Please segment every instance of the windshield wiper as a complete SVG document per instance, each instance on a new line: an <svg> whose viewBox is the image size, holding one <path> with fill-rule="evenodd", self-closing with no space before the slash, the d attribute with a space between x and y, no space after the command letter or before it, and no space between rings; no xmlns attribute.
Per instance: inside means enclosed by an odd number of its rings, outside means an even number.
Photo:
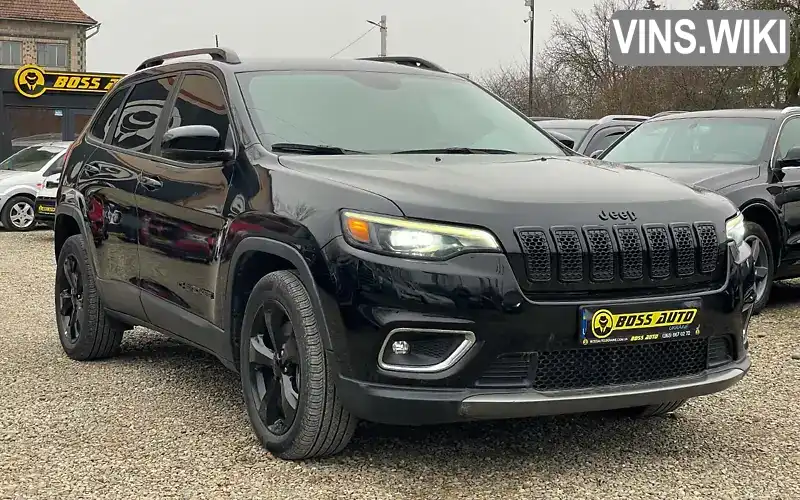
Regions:
<svg viewBox="0 0 800 500"><path fill-rule="evenodd" d="M364 152L345 149L339 147L324 145L317 145L297 143L276 143L271 146L272 152L278 152L293 153L315 155L335 155L358 154L366 154Z"/></svg>
<svg viewBox="0 0 800 500"><path fill-rule="evenodd" d="M448 148L420 149L416 150L407 150L395 152L391 154L518 154L513 151L500 149L482 148L456 147L450 147Z"/></svg>

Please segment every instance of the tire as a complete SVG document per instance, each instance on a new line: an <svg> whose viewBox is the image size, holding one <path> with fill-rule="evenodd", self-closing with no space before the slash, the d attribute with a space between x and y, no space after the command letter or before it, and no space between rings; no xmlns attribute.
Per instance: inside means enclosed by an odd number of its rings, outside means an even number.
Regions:
<svg viewBox="0 0 800 500"><path fill-rule="evenodd" d="M334 378L307 290L293 271L282 270L265 275L255 286L247 302L240 337L240 374L246 407L252 429L264 447L275 456L287 460L299 460L336 455L344 449L352 438L357 421L342 405L337 395ZM282 363L269 363L269 356L256 356L258 352L270 354L273 360L282 359ZM268 322L273 326L269 330L266 326ZM260 364L254 360L266 361Z"/></svg>
<svg viewBox="0 0 800 500"><path fill-rule="evenodd" d="M627 416L635 418L647 418L663 416L673 412L685 404L687 400L679 400L677 401L671 401L659 404L636 407L626 409L624 412Z"/></svg>
<svg viewBox="0 0 800 500"><path fill-rule="evenodd" d="M55 300L56 322L62 347L69 358L81 361L93 360L106 358L116 354L120 346L124 330L124 326L106 316L96 285L94 272L90 262L86 245L81 235L73 235L66 240L58 257L57 262L55 286ZM70 279L67 272L68 267L77 271L76 277ZM73 316L75 328L70 326ZM77 285L74 289L73 282Z"/></svg>
<svg viewBox="0 0 800 500"><path fill-rule="evenodd" d="M3 208L0 218L5 229L11 231L30 231L36 227L34 206L34 202L29 198L25 196L15 196L8 200ZM23 221L30 221L26 224L22 224Z"/></svg>
<svg viewBox="0 0 800 500"><path fill-rule="evenodd" d="M762 255L760 249L756 257L756 250L752 242L757 241L766 254L763 263L767 270L766 275L763 279L763 292L757 297L753 307L753 314L758 314L765 308L769 300L773 283L775 266L773 249L771 243L767 234L761 226L753 222L745 221L745 241L749 242L753 250L757 268ZM757 276L757 288L760 279Z"/></svg>

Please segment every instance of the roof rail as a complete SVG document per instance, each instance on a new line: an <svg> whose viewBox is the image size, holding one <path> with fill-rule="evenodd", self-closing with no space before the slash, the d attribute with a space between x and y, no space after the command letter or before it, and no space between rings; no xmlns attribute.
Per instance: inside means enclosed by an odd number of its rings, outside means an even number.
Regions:
<svg viewBox="0 0 800 500"><path fill-rule="evenodd" d="M641 115L607 115L600 119L598 123L604 123L617 120L644 121L647 120L649 117Z"/></svg>
<svg viewBox="0 0 800 500"><path fill-rule="evenodd" d="M241 61L237 53L231 49L221 48L202 48L200 49L194 49L169 53L164 54L147 59L137 67L136 71L157 66L162 64L169 59L198 55L209 55L213 60L230 64L239 64Z"/></svg>
<svg viewBox="0 0 800 500"><path fill-rule="evenodd" d="M800 106L788 106L781 111L781 113L785 114L787 113L796 112L800 111Z"/></svg>
<svg viewBox="0 0 800 500"><path fill-rule="evenodd" d="M688 111L669 110L667 111L663 111L656 114L650 117L650 119L673 114L678 114L687 112Z"/></svg>
<svg viewBox="0 0 800 500"><path fill-rule="evenodd" d="M555 120L565 120L568 119L563 117L543 116L530 116L529 119L533 121Z"/></svg>
<svg viewBox="0 0 800 500"><path fill-rule="evenodd" d="M434 63L421 58L410 56L376 56L374 57L370 57L358 58L358 60L366 60L382 62L388 62L406 66L420 68L439 72L448 73L444 68Z"/></svg>

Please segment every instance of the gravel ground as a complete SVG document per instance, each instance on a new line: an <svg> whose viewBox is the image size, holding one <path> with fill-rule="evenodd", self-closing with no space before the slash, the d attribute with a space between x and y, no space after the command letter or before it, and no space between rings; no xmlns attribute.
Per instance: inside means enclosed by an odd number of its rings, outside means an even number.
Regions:
<svg viewBox="0 0 800 500"><path fill-rule="evenodd" d="M800 349L800 284L776 287L770 309L756 319L751 331L754 368L740 384L725 392L693 401L673 416L642 423L593 415L413 429L363 424L343 456L312 463L279 462L258 446L247 423L237 378L211 357L141 328L126 336L122 354L113 360L83 364L70 361L61 350L54 327L52 289L54 266L51 231L20 234L0 232L0 457L0 498L222 498L313 499L317 498L424 499L447 498L631 498L800 499L800 360L791 359Z"/></svg>

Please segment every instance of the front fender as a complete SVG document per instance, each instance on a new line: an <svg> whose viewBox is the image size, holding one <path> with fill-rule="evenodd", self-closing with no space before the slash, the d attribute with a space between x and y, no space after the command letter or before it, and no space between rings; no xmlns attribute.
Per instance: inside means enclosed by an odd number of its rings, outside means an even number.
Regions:
<svg viewBox="0 0 800 500"><path fill-rule="evenodd" d="M228 260L227 277L224 287L223 314L225 331L231 334L233 329L232 318L232 299L236 270L244 255L254 251L281 258L291 263L307 290L317 319L317 325L322 337L324 347L328 350L332 350L334 343L334 333L337 325L341 324L341 319L338 315L338 309L326 289L331 290L332 283L327 268L321 260L322 256L318 249L315 257L310 257L307 252L304 256L297 247L274 239L260 236L250 236L241 240L236 246Z"/></svg>

